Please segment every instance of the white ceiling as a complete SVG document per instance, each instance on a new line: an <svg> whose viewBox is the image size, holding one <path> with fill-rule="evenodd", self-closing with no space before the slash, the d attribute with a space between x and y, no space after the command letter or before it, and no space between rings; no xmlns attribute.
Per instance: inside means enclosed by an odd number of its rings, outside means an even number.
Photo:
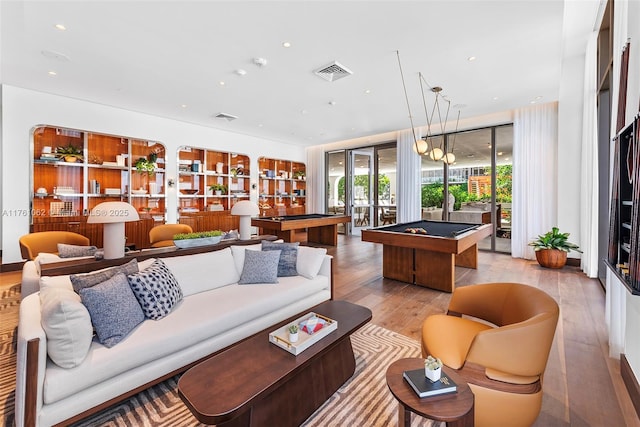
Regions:
<svg viewBox="0 0 640 427"><path fill-rule="evenodd" d="M544 103L558 100L562 56L583 52L587 34L593 29L593 18L572 32L565 16L565 4L562 0L436 1L74 1L3 1L0 6L2 49L1 83L80 99L293 144L310 145L332 142L408 128L409 121L396 52L399 51L416 127L426 123L417 73L422 72L429 85L444 87L443 94L455 105L466 105L461 111L461 119L527 106L532 102ZM330 83L316 76L313 71L336 60L354 72L351 76ZM598 0L569 1L571 11L597 7ZM220 112L240 117L235 121L213 118ZM268 60L262 68L252 62L259 57ZM243 77L235 73L239 68L247 72ZM286 40L292 44L288 49L281 46ZM54 28L63 23L65 32Z"/></svg>

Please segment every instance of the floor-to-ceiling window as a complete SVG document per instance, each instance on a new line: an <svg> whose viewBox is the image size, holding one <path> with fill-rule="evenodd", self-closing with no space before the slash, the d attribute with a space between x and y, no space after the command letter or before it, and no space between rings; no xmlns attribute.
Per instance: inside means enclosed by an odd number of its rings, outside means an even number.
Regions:
<svg viewBox="0 0 640 427"><path fill-rule="evenodd" d="M447 146L449 151L453 150L455 161L447 165L441 160L432 160L428 153L422 157L422 219L440 220L444 218L443 205L445 184L448 188L449 198L453 203L453 207L449 213L449 221L481 224L494 223L494 234L480 243L479 248L510 253L512 156L513 136L513 125L504 125L449 134L433 140L436 146L429 145L429 149L438 148L438 141Z"/></svg>

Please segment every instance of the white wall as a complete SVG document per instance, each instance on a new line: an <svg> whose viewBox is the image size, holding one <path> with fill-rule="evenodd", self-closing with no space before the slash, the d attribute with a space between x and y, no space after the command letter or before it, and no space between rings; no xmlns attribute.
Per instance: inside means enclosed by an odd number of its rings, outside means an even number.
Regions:
<svg viewBox="0 0 640 427"><path fill-rule="evenodd" d="M28 212L31 188L30 183L30 167L31 161L30 132L36 125L49 125L157 141L165 145L170 160L180 145L186 145L235 152L248 155L251 160L251 181L258 181L257 159L262 156L306 162L306 151L304 147L287 144L130 111L64 97L4 85L0 94L2 110L1 116L2 170L0 179L3 184L0 205L4 212L17 213L2 216L2 247L4 264L21 261L18 240L20 236L29 233L29 216L22 213ZM175 222L177 211L177 197L175 187L167 194L167 222ZM177 178L177 163L169 161L167 165L167 177ZM252 199L257 202L257 194L252 191Z"/></svg>

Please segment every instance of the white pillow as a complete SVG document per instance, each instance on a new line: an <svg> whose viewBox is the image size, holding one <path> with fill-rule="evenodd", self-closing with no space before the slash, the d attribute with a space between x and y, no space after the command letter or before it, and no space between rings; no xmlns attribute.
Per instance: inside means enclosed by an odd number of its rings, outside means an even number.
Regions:
<svg viewBox="0 0 640 427"><path fill-rule="evenodd" d="M70 289L50 287L40 291L41 311L41 323L47 337L47 353L54 363L63 368L72 368L81 364L87 356L93 338L93 329L89 312L81 302L80 296Z"/></svg>
<svg viewBox="0 0 640 427"><path fill-rule="evenodd" d="M305 278L312 279L316 277L319 272L327 252L326 248L318 248L306 246L299 246L298 251L296 265L297 272Z"/></svg>
<svg viewBox="0 0 640 427"><path fill-rule="evenodd" d="M39 253L34 260L35 266L36 266L36 270L38 274L41 274L41 264L56 262L59 262L63 260L56 254L50 253Z"/></svg>
<svg viewBox="0 0 640 427"><path fill-rule="evenodd" d="M139 271L143 271L145 269L149 267L155 262L156 258L150 258L142 261L138 261L138 267Z"/></svg>
<svg viewBox="0 0 640 427"><path fill-rule="evenodd" d="M65 275L61 276L40 276L40 282L39 286L41 291L48 288L61 288L73 291L73 286L70 280L69 275Z"/></svg>
<svg viewBox="0 0 640 427"><path fill-rule="evenodd" d="M233 265L235 261L231 251L228 247L224 249L199 254L162 258L162 260L174 276L181 288L184 296L192 295L201 292L237 283L240 277Z"/></svg>
<svg viewBox="0 0 640 427"><path fill-rule="evenodd" d="M242 274L244 265L245 255L245 250L249 250L262 251L262 243L253 245L235 245L230 247L233 255L233 259L239 278Z"/></svg>

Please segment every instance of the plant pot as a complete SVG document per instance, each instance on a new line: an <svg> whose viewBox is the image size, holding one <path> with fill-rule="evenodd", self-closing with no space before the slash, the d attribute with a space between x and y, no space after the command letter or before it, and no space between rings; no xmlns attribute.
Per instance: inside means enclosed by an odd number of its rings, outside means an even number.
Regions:
<svg viewBox="0 0 640 427"><path fill-rule="evenodd" d="M216 236L214 237L210 237L190 239L174 240L174 245L179 248L188 248L209 245L213 245L219 243L223 236Z"/></svg>
<svg viewBox="0 0 640 427"><path fill-rule="evenodd" d="M567 252L557 249L543 249L535 252L537 261L542 267L558 269L563 267L566 263L567 259Z"/></svg>
<svg viewBox="0 0 640 427"><path fill-rule="evenodd" d="M73 156L65 156L64 158L65 162L74 163L78 162L77 161L77 157Z"/></svg>
<svg viewBox="0 0 640 427"><path fill-rule="evenodd" d="M289 339L290 343L294 343L298 341L299 337L299 333L289 333Z"/></svg>
<svg viewBox="0 0 640 427"><path fill-rule="evenodd" d="M215 193L216 196L220 196L222 195L222 191L220 190L216 190Z"/></svg>
<svg viewBox="0 0 640 427"><path fill-rule="evenodd" d="M441 377L441 373L442 369L441 367L434 370L431 370L425 367L425 375L430 381L435 382L439 381Z"/></svg>

